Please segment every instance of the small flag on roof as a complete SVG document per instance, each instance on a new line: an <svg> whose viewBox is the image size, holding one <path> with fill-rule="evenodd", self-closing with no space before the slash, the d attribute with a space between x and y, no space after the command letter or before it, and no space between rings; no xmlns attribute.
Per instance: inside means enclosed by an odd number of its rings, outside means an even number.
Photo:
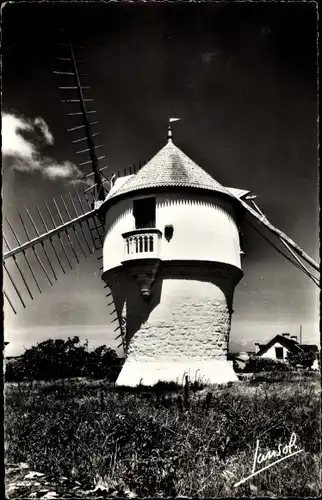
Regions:
<svg viewBox="0 0 322 500"><path fill-rule="evenodd" d="M168 135L168 142L172 142L172 136L171 123L174 122L181 120L181 118L176 118L172 117L170 118L169 118Z"/></svg>

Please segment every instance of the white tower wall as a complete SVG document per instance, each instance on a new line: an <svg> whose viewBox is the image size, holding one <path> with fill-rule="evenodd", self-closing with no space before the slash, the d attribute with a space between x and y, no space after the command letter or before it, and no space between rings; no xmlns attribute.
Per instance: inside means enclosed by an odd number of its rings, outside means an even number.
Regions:
<svg viewBox="0 0 322 500"><path fill-rule="evenodd" d="M111 288L122 331L126 338L128 356L117 383L121 385L135 386L139 384L152 385L160 380L181 382L184 375L188 374L191 379L197 378L212 383L218 383L237 380L231 364L227 360L234 288L241 277L239 235L232 205L229 201L215 194L178 192L156 193L156 229L162 232L158 237L158 244L150 254L126 255L123 234L134 230L133 200L139 197L132 193L132 198L120 199L106 211L106 236L103 249L103 277ZM173 225L173 236L168 242L164 236L164 228L168 225ZM139 293L144 288L151 288L151 296L148 301ZM149 192L142 197L154 195Z"/></svg>
<svg viewBox="0 0 322 500"><path fill-rule="evenodd" d="M240 268L241 264L240 259L239 232L235 221L231 203L219 196L200 193L180 193L166 192L161 194L155 193L156 201L156 228L163 233L165 225L172 225L174 229L173 237L168 243L162 235L159 247L159 257L163 260L200 260L226 263ZM133 214L133 200L153 195L151 192L144 195L137 195L133 192L133 197L119 200L107 210L106 221L106 235L103 248L103 272L121 265L125 255L125 246L122 234L135 229L135 222Z"/></svg>

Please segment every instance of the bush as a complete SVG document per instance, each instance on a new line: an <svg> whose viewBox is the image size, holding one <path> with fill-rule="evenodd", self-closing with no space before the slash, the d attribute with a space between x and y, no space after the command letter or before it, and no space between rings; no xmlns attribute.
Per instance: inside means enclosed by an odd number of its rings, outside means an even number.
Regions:
<svg viewBox="0 0 322 500"><path fill-rule="evenodd" d="M111 382L115 382L121 370L124 360L118 357L114 350L103 345L97 348L93 352L88 353L87 366L87 375L91 376L94 378L100 379L105 378Z"/></svg>
<svg viewBox="0 0 322 500"><path fill-rule="evenodd" d="M292 371L292 366L284 361L277 360L272 358L265 358L257 356L252 356L247 361L243 371L245 373L254 373L266 371L268 372L271 371Z"/></svg>
<svg viewBox="0 0 322 500"><path fill-rule="evenodd" d="M299 365L303 368L306 369L304 368L310 369L312 366L317 356L316 352L308 351L310 352L304 352L302 351L298 353L293 353L289 351L287 354L287 361L294 367L295 367Z"/></svg>
<svg viewBox="0 0 322 500"><path fill-rule="evenodd" d="M97 348L89 353L87 341L82 345L78 336L66 340L56 339L50 339L28 349L24 353L21 357L8 361L6 366L5 375L6 382L19 382L30 379L38 380L63 379L88 376L96 378L104 378L108 381L115 382L123 364L123 360L117 356L116 352L112 349L108 348L104 345Z"/></svg>
<svg viewBox="0 0 322 500"><path fill-rule="evenodd" d="M12 359L7 361L5 365L5 380L11 382L17 382L22 381L25 377L25 372L23 362L19 358L17 359Z"/></svg>

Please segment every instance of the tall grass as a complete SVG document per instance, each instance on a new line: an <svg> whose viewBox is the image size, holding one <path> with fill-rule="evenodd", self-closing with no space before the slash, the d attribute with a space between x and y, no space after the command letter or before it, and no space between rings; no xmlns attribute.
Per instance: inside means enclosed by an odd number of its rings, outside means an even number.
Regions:
<svg viewBox="0 0 322 500"><path fill-rule="evenodd" d="M92 487L98 480L122 484L141 497L154 497L185 496L191 497L250 496L318 496L321 489L319 456L321 449L320 416L320 383L317 377L308 376L296 381L237 383L228 386L213 386L203 390L180 389L171 386L152 389L142 387L135 390L118 389L107 384L76 380L63 383L35 383L31 389L27 384L22 385L8 384L6 388L5 413L6 456L7 462L27 462L34 470L75 479L82 483L85 488ZM279 443L287 444L293 431L297 436L298 443L304 451L277 464L236 488L234 484L250 474L253 462L256 440L260 440L260 450L274 450Z"/></svg>

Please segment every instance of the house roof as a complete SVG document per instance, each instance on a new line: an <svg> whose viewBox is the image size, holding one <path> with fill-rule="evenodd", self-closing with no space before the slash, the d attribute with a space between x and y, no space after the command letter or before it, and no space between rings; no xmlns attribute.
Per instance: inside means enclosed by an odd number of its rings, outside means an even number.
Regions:
<svg viewBox="0 0 322 500"><path fill-rule="evenodd" d="M266 352L276 343L280 344L289 350L293 352L297 352L304 351L306 352L311 351L317 351L318 349L316 345L300 344L294 340L281 335L277 335L266 344L259 344L259 350L256 354L256 356L260 356Z"/></svg>
<svg viewBox="0 0 322 500"><path fill-rule="evenodd" d="M249 191L238 189L224 187L192 160L169 139L167 144L147 163L135 174L117 180L103 203L129 193L153 188L166 187L180 187L193 188L215 192L223 194L235 200L246 195Z"/></svg>

